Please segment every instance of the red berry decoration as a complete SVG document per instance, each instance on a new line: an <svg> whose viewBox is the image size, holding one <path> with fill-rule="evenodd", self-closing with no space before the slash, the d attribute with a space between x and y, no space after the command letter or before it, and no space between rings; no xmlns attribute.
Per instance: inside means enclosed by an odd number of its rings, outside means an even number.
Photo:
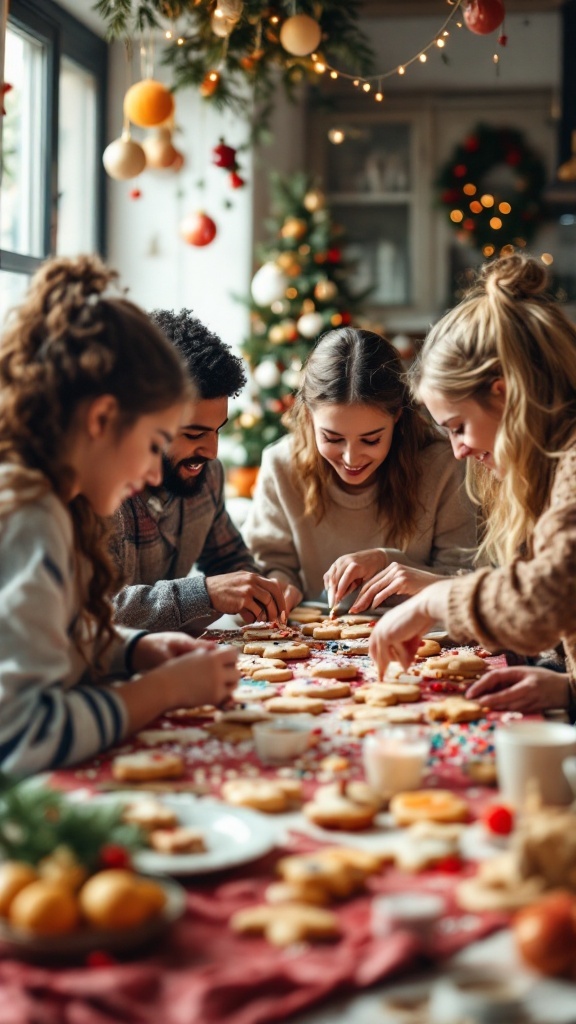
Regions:
<svg viewBox="0 0 576 1024"><path fill-rule="evenodd" d="M497 835L506 835L510 834L514 826L514 816L510 808L505 805L497 804L491 804L486 807L482 813L482 822L487 831Z"/></svg>
<svg viewBox="0 0 576 1024"><path fill-rule="evenodd" d="M212 218L207 215L204 212L200 211L186 216L181 223L180 228L180 233L185 242L198 247L202 247L210 244L216 235L217 231L216 225Z"/></svg>
<svg viewBox="0 0 576 1024"><path fill-rule="evenodd" d="M498 44L504 47L507 45L508 40L508 36L505 34L501 34L498 38Z"/></svg>
<svg viewBox="0 0 576 1024"><path fill-rule="evenodd" d="M489 34L493 31L503 22L505 15L505 11L503 0L469 0L464 10L464 20L469 30L477 34L485 35Z"/></svg>
<svg viewBox="0 0 576 1024"><path fill-rule="evenodd" d="M122 869L131 867L131 861L130 856L126 848L117 844L105 844L100 851L99 859L100 863L103 868L114 869L120 868Z"/></svg>
<svg viewBox="0 0 576 1024"><path fill-rule="evenodd" d="M232 171L229 177L230 186L234 189L244 187L245 181L236 171Z"/></svg>
<svg viewBox="0 0 576 1024"><path fill-rule="evenodd" d="M142 194L140 189L135 188L130 191L129 195L130 199L135 200L140 199Z"/></svg>
<svg viewBox="0 0 576 1024"><path fill-rule="evenodd" d="M236 166L236 150L225 143L223 138L221 138L218 145L213 148L213 164L226 170L234 170Z"/></svg>
<svg viewBox="0 0 576 1024"><path fill-rule="evenodd" d="M86 960L87 966L91 968L101 968L115 965L119 962L115 958L105 951L101 950L94 950L87 955Z"/></svg>

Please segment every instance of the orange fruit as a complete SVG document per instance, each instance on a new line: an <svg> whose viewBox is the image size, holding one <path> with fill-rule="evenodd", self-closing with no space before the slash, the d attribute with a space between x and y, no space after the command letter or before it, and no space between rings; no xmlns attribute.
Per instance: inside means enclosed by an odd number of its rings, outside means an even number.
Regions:
<svg viewBox="0 0 576 1024"><path fill-rule="evenodd" d="M34 868L27 863L16 861L6 861L0 864L0 917L7 917L12 902L16 895L24 888L36 880L38 876Z"/></svg>
<svg viewBox="0 0 576 1024"><path fill-rule="evenodd" d="M172 114L175 106L173 96L169 89L162 83L153 79L144 79L130 87L126 93L124 100L124 113L131 122L141 127L152 127L160 124Z"/></svg>
<svg viewBox="0 0 576 1024"><path fill-rule="evenodd" d="M56 935L71 932L79 925L79 908L73 892L67 887L52 881L39 879L25 886L12 900L9 912L9 920L11 925L30 931L38 935Z"/></svg>
<svg viewBox="0 0 576 1024"><path fill-rule="evenodd" d="M110 869L99 872L91 877L83 886L79 894L80 907L84 916L92 926L100 928L118 930L135 927L154 915L160 908L158 897L153 891L159 887L138 878L133 872L123 869Z"/></svg>

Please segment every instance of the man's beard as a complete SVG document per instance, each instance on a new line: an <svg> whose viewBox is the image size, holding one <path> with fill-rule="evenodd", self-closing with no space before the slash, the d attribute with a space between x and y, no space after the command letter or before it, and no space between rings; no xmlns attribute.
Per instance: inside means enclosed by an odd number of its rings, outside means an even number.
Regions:
<svg viewBox="0 0 576 1024"><path fill-rule="evenodd" d="M176 497L187 498L196 495L202 488L205 476L204 467L199 475L190 479L183 479L179 472L179 467L191 464L197 465L201 463L207 464L208 460L198 456L191 459L185 460L175 463L164 454L162 458L163 468L163 487L171 494Z"/></svg>

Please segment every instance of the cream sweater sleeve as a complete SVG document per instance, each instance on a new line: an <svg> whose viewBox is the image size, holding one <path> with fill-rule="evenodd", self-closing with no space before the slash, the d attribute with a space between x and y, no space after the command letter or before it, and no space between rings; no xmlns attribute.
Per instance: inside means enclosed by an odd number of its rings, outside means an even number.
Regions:
<svg viewBox="0 0 576 1024"><path fill-rule="evenodd" d="M281 455L277 445L264 451L261 465L250 511L242 529L243 537L257 564L259 571L265 575L293 585L302 590L303 586L300 574L300 560L295 546L290 514L286 507L286 476L289 472L289 455L285 445L286 459Z"/></svg>

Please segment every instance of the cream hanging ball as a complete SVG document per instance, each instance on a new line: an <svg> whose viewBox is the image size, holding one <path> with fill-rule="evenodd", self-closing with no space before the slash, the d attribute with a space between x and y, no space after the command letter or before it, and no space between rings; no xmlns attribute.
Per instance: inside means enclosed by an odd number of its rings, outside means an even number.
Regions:
<svg viewBox="0 0 576 1024"><path fill-rule="evenodd" d="M280 32L280 42L284 49L289 53L295 56L307 56L316 50L322 38L322 31L320 25L308 15L300 14L287 19L282 26Z"/></svg>

